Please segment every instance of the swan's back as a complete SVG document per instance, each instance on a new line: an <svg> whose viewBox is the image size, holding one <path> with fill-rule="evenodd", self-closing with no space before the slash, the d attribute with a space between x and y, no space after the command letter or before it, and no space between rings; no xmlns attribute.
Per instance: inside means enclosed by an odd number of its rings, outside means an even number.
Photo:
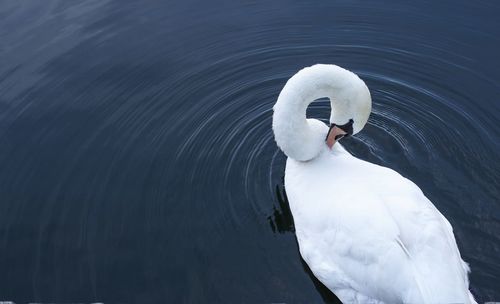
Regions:
<svg viewBox="0 0 500 304"><path fill-rule="evenodd" d="M468 290L467 266L461 259L450 224L424 195L416 185L393 170L366 162L353 157L337 144L331 152L326 148L317 158L308 162L298 162L288 158L285 179L285 185L296 227L296 232L301 254L315 275L344 302L401 303L471 303L471 297Z"/></svg>

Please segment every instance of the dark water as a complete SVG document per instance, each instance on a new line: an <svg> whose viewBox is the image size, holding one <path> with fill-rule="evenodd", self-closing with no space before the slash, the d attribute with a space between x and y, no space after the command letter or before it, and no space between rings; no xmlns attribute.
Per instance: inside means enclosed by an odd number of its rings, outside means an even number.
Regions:
<svg viewBox="0 0 500 304"><path fill-rule="evenodd" d="M137 303L312 303L335 302L334 296L312 278L300 258L282 188L285 158L275 145L271 129L271 109L285 81L300 68L316 63L334 63L357 72L371 88L374 105L369 123L360 135L343 142L350 152L363 159L389 167L416 182L452 224L464 259L471 264L471 289L480 301L500 300L500 61L500 3L496 1L423 1L416 3L393 1L177 1L76 1L58 0L30 1L2 0L0 8L0 300L49 302L90 301ZM311 116L327 119L330 106L324 101L311 105Z"/></svg>

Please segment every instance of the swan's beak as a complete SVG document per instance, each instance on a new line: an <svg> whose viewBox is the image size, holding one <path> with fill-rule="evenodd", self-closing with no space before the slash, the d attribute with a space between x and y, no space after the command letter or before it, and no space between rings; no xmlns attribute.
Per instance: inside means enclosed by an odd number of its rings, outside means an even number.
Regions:
<svg viewBox="0 0 500 304"><path fill-rule="evenodd" d="M331 149L336 142L348 134L343 130L335 125L333 125L330 129L327 136L326 141L327 146Z"/></svg>

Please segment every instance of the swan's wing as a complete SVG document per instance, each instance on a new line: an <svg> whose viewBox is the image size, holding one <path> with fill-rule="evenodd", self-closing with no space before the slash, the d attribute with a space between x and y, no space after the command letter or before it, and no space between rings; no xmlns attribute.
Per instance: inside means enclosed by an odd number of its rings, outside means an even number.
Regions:
<svg viewBox="0 0 500 304"><path fill-rule="evenodd" d="M308 173L309 167L304 170L287 169L287 176L290 172L292 177L287 179L287 192L296 225L296 232L301 253L315 275L331 290L353 289L363 295L386 302L427 303L447 302L468 303L467 275L456 244L451 227L447 221L415 185L392 170L370 164L358 166L359 173L350 166L343 174L326 179L318 173L322 171L318 167ZM326 169L342 171L342 164L337 163L334 168ZM350 175L357 182L354 187ZM332 178L336 178L336 182L332 184Z"/></svg>
<svg viewBox="0 0 500 304"><path fill-rule="evenodd" d="M466 264L462 260L450 224L420 190L415 184L398 175L399 187L390 195L386 195L380 199L387 209L388 215L398 228L399 234L396 241L402 249L404 258L400 260L401 266L405 268L409 276L414 280L422 299L427 303L449 302L468 303L468 285Z"/></svg>

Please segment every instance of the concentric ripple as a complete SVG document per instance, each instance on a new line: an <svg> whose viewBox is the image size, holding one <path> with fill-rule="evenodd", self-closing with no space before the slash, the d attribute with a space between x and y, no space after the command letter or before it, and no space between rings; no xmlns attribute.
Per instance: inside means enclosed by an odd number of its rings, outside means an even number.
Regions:
<svg viewBox="0 0 500 304"><path fill-rule="evenodd" d="M356 136L341 141L354 156L394 169L417 184L452 224L463 258L471 264L471 289L480 301L500 300L500 201L499 123L500 67L496 65L499 41L498 5L471 3L382 4L350 2L332 3L266 2L210 4L195 0L173 3L154 0L138 4L132 1L82 1L77 4L55 0L44 6L7 0L0 8L1 53L0 76L0 236L1 258L0 300L47 302L138 302L145 303L182 302L204 303L249 302L335 302L336 298L315 279L300 259L283 185L286 157L276 148L271 127L272 108L285 82L301 68L317 63L334 63L356 72L369 86L374 104L372 114L364 130ZM329 101L320 99L309 106L308 115L326 122L330 112Z"/></svg>

